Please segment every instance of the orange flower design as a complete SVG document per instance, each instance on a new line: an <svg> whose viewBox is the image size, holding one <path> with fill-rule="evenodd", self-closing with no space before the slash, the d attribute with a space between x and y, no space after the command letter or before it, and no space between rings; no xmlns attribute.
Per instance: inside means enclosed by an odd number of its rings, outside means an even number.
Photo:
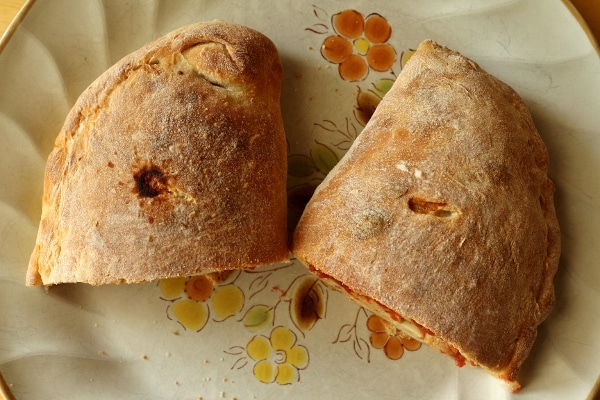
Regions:
<svg viewBox="0 0 600 400"><path fill-rule="evenodd" d="M403 355L405 349L409 351L417 351L421 346L421 342L406 336L394 327L387 321L376 315L371 315L367 321L367 327L370 332L370 342L373 347L377 349L383 349L385 356L391 360L399 360Z"/></svg>
<svg viewBox="0 0 600 400"><path fill-rule="evenodd" d="M396 61L396 51L387 42L391 36L392 30L391 26L385 18L378 14L371 14L366 17L354 9L347 9L332 16L332 24L335 34L326 38L321 47L321 55L331 63L338 64L338 71L342 79L355 82L365 79L370 69L380 72L388 71Z"/></svg>

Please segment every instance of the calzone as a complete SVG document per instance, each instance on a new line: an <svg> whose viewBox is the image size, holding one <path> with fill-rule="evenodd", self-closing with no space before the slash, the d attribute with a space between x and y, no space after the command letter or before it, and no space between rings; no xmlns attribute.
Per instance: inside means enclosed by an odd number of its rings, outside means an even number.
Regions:
<svg viewBox="0 0 600 400"><path fill-rule="evenodd" d="M90 284L129 283L251 267L287 260L289 255L286 233L286 188L287 148L280 108L282 68L276 47L265 35L246 27L219 21L184 26L148 44L117 62L83 92L68 115L46 164L41 221L26 279L28 285L49 285L67 282L85 282Z"/></svg>
<svg viewBox="0 0 600 400"><path fill-rule="evenodd" d="M430 40L421 44L346 155L321 184L306 207L293 236L292 252L316 274L369 309L392 322L405 333L453 357L458 365L478 365L506 383L513 392L521 388L516 376L534 343L538 326L548 315L555 301L553 279L559 261L560 235L553 201L554 185L548 177L549 156L526 105L512 88L484 71L475 62Z"/></svg>

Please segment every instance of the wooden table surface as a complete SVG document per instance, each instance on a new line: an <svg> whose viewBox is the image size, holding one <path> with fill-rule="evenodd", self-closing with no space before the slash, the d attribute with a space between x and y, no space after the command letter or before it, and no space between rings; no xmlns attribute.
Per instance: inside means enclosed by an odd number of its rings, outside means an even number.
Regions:
<svg viewBox="0 0 600 400"><path fill-rule="evenodd" d="M589 28L593 37L595 37L596 42L600 42L600 0L570 0L574 7L578 11ZM26 0L0 0L0 33L4 33L7 28ZM563 1L568 2L568 0Z"/></svg>
<svg viewBox="0 0 600 400"><path fill-rule="evenodd" d="M8 26L19 10L25 2L25 0L0 0L0 34L4 33Z"/></svg>

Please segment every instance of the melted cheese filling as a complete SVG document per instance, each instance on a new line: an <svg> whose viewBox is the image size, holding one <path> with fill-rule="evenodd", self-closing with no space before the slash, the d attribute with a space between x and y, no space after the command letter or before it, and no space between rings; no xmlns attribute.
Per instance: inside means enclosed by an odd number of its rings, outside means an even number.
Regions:
<svg viewBox="0 0 600 400"><path fill-rule="evenodd" d="M464 366L466 362L465 357L453 346L435 335L434 333L412 320L403 316L370 297L358 294L347 286L317 269L311 265L307 265L308 269L317 276L329 287L347 296L365 308L391 323L397 329L409 337L424 343L432 347L449 356L453 357L456 365L460 367ZM477 365L471 361L470 364Z"/></svg>

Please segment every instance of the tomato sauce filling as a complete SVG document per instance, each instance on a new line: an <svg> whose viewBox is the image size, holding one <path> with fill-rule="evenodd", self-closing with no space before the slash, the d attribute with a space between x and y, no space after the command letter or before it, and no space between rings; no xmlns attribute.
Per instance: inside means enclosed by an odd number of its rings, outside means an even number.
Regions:
<svg viewBox="0 0 600 400"><path fill-rule="evenodd" d="M419 330L421 334L421 337L414 337L414 335L410 335L415 339L423 342L426 336L434 337L443 342L447 350L442 349L438 347L438 350L447 355L453 357L455 364L459 367L466 365L466 358L461 354L459 350L444 340L438 337L430 330L417 323L413 320L404 318L398 313L376 300L367 296L361 295L354 291L349 287L343 283L315 268L313 265L309 264L308 267L311 272L324 281L330 281L336 284L340 288L344 290L350 297L357 298L362 298L374 304L382 310L389 316L391 320L401 323L405 321L409 323Z"/></svg>

